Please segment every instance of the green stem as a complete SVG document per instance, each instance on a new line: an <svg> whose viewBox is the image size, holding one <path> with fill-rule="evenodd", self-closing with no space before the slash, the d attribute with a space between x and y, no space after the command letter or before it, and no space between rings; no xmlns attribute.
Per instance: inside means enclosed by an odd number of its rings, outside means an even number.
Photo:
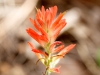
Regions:
<svg viewBox="0 0 100 75"><path fill-rule="evenodd" d="M49 71L50 63L51 54L50 51L50 41L46 46L45 48L48 54L47 60L46 63L47 63L46 68L45 75L50 75L52 73Z"/></svg>
<svg viewBox="0 0 100 75"><path fill-rule="evenodd" d="M50 75L51 72L49 71L50 63L50 57L51 57L49 53L47 60L47 64L46 68L45 75Z"/></svg>
<svg viewBox="0 0 100 75"><path fill-rule="evenodd" d="M47 69L46 71L46 75L50 75L50 73Z"/></svg>

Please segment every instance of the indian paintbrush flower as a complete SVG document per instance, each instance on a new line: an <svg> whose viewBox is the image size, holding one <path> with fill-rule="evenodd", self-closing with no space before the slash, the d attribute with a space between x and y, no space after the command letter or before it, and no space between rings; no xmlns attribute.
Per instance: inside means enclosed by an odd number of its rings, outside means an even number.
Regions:
<svg viewBox="0 0 100 75"><path fill-rule="evenodd" d="M45 10L44 6L42 6L40 11L40 9L37 9L36 19L35 17L34 21L31 17L30 20L35 28L36 28L38 32L37 32L31 28L29 28L26 30L29 35L34 39L43 47L45 51L44 52L41 50L36 49L32 43L28 42L28 43L32 50L37 56L42 63L46 66L46 70L45 75L49 75L51 72L55 72L59 73L59 68L61 67L55 68L55 67L57 63L58 63L60 59L64 57L66 53L68 53L75 45L76 44L72 44L64 48L64 44L63 43L59 41L55 41L59 34L61 30L65 27L67 23L66 23L65 19L62 19L62 18L64 14L65 13L60 13L56 19L55 19L57 12L57 6L51 7L50 8Z"/></svg>

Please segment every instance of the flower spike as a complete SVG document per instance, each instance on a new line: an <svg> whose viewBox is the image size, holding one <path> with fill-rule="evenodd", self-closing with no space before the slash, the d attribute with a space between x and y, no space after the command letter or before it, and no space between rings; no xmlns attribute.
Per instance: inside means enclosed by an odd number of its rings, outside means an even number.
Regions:
<svg viewBox="0 0 100 75"><path fill-rule="evenodd" d="M37 9L36 7L37 12L36 14L36 18L34 19L30 18L30 21L33 25L37 31L37 32L31 28L26 29L27 33L35 40L44 48L44 51L39 50L34 47L34 45L29 42L28 43L32 50L37 56L40 59L36 62L38 63L41 59L41 62L46 66L46 70L44 74L45 75L50 75L51 71L52 72L60 73L59 69L60 67L55 68L55 67L60 60L60 59L64 57L66 53L67 53L76 46L74 45L76 44L72 44L64 48L64 44L63 43L59 41L55 41L59 34L61 30L65 27L67 23L65 19L62 19L65 13L66 12L62 13L61 12L58 16L58 18L56 14L57 14L57 10L58 10L57 6L51 7L49 9L45 9L43 5L41 8L42 9Z"/></svg>

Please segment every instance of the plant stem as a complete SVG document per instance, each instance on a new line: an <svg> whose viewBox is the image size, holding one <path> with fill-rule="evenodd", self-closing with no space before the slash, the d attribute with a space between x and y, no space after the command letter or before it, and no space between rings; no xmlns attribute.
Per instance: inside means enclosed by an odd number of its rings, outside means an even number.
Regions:
<svg viewBox="0 0 100 75"><path fill-rule="evenodd" d="M45 75L50 75L51 72L49 71L50 63L51 54L50 51L50 41L46 46L45 48L48 54L47 60L47 64L46 68Z"/></svg>
<svg viewBox="0 0 100 75"><path fill-rule="evenodd" d="M50 73L47 69L46 71L46 75L50 75Z"/></svg>

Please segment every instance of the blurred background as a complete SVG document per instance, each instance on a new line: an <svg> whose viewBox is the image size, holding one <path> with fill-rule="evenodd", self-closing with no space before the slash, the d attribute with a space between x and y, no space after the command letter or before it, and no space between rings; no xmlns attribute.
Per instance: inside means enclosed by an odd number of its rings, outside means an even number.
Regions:
<svg viewBox="0 0 100 75"><path fill-rule="evenodd" d="M58 74L54 73L50 74L53 75L100 75L100 29L100 0L0 0L0 75L44 75L41 73L45 71L45 67L44 66L40 61L37 66L36 63L37 59L38 60L34 53L31 50L27 44L28 41L31 41L36 47L41 49L41 48L38 43L31 38L26 32L26 28L30 27L34 28L30 22L29 19L30 17L34 19L35 17L36 11L35 7L39 8L43 5L46 8L50 7L55 5L58 6L58 14L61 12L67 11L64 17L66 19L67 23L66 27L63 29L60 35L57 40L62 41L66 46L71 44L73 43L77 44L75 48L67 54L66 55L59 63L57 66L61 65L62 66L60 70L61 73Z"/></svg>

